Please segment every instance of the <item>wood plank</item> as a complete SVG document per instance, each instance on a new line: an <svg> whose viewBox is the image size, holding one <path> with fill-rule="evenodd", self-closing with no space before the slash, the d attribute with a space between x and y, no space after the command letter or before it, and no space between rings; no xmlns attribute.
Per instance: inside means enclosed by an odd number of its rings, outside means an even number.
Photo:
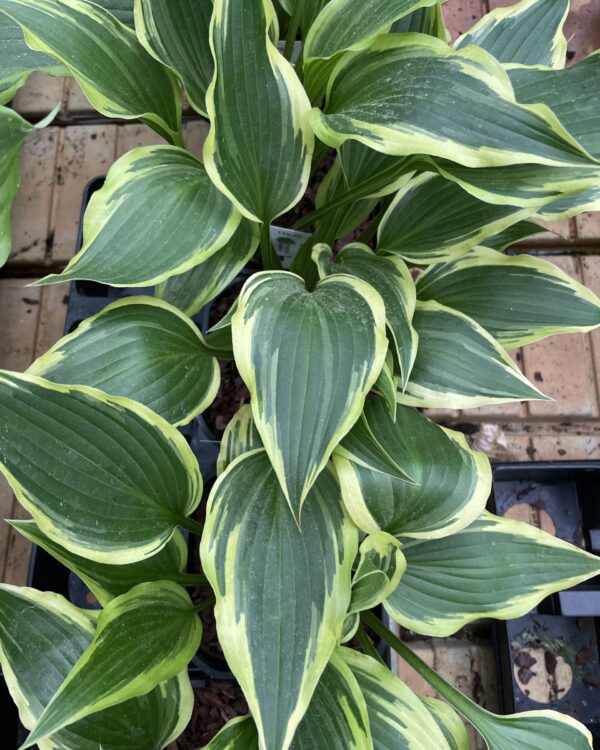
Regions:
<svg viewBox="0 0 600 750"><path fill-rule="evenodd" d="M69 260L75 252L83 192L85 187L90 180L100 175L104 175L114 160L117 134L117 126L111 125L93 125L68 127L62 131L55 182L53 207L54 233L52 249L52 260L56 263L63 263Z"/></svg>
<svg viewBox="0 0 600 750"><path fill-rule="evenodd" d="M447 3L443 6L445 22L453 40L467 31L485 12L486 8L482 0L455 0Z"/></svg>
<svg viewBox="0 0 600 750"><path fill-rule="evenodd" d="M118 158L134 148L142 147L160 144L166 144L166 140L142 122L118 126L117 134L115 158Z"/></svg>
<svg viewBox="0 0 600 750"><path fill-rule="evenodd" d="M0 340L0 368L22 372L33 362L36 340L36 330L39 317L41 290L37 288L24 286L31 280L17 278L0 280L0 323L4 332ZM0 476L0 546L0 579L10 583L23 584L26 579L29 555L29 543L19 539L3 520L19 514L16 501L10 488L4 477Z"/></svg>
<svg viewBox="0 0 600 750"><path fill-rule="evenodd" d="M598 404L593 367L590 337L582 334L565 334L558 336L554 336L528 346L524 350L524 370L527 377L554 401L540 402L533 401L528 403L529 416L559 419L563 419L576 416L589 418L598 416ZM548 259L564 271L580 281L581 275L578 259L574 257L561 256Z"/></svg>
<svg viewBox="0 0 600 750"><path fill-rule="evenodd" d="M66 103L65 96L65 84L70 79L49 76L41 72L34 72L25 85L16 94L11 105L16 111L28 118L37 119L42 118L52 111L57 104L62 104L61 111Z"/></svg>
<svg viewBox="0 0 600 750"><path fill-rule="evenodd" d="M600 48L600 3L596 0L571 0L571 10L565 26L565 34L569 42L568 64L573 64L583 59L596 50Z"/></svg>
<svg viewBox="0 0 600 750"><path fill-rule="evenodd" d="M187 148L197 157L201 159L203 145L209 131L209 122L202 120L195 120L184 123L183 132L184 140Z"/></svg>
<svg viewBox="0 0 600 750"><path fill-rule="evenodd" d="M566 435L541 435L532 437L533 451L533 461L554 461L587 460L600 459L600 437L590 435L564 434Z"/></svg>
<svg viewBox="0 0 600 750"><path fill-rule="evenodd" d="M600 212L586 212L576 217L577 234L580 239L587 239L600 240Z"/></svg>
<svg viewBox="0 0 600 750"><path fill-rule="evenodd" d="M25 141L21 149L20 164L21 184L13 205L12 220L13 239L10 263L15 265L30 264L42 264L45 259L49 241L51 205L59 137L59 128L50 127L41 131L37 131Z"/></svg>

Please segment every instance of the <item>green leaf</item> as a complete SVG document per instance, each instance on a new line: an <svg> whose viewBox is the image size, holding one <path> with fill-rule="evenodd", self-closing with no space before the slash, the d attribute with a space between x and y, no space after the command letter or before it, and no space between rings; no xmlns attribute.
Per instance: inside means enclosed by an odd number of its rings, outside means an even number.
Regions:
<svg viewBox="0 0 600 750"><path fill-rule="evenodd" d="M530 221L521 221L485 240L486 247L502 252L518 243L531 237L548 231L545 227Z"/></svg>
<svg viewBox="0 0 600 750"><path fill-rule="evenodd" d="M473 408L487 404L497 404L525 400L543 400L547 398L529 382L495 339L480 325L462 313L432 301L417 303L413 324L419 336L419 346L410 381L405 391L397 395L399 403L417 407L462 409Z"/></svg>
<svg viewBox="0 0 600 750"><path fill-rule="evenodd" d="M309 176L314 140L309 121L310 103L293 67L278 51L269 36L269 28L278 22L270 0L215 0L211 41L216 70L206 98L211 128L204 146L204 157L208 173L217 187L229 197L246 217L267 224L296 204L305 191Z"/></svg>
<svg viewBox="0 0 600 750"><path fill-rule="evenodd" d="M441 1L434 4L412 12L393 24L391 30L392 33L424 33L438 38L448 42L450 41L450 35L445 26Z"/></svg>
<svg viewBox="0 0 600 750"><path fill-rule="evenodd" d="M256 252L259 242L259 226L243 218L230 240L216 252L183 274L171 277L156 288L156 296L174 305L190 316L196 315L205 305L224 291L251 259Z"/></svg>
<svg viewBox="0 0 600 750"><path fill-rule="evenodd" d="M328 145L338 147L348 140L357 140L381 152L399 156L420 153L448 159L469 167L487 167L531 163L559 166L581 166L597 163L562 126L552 111L543 105L521 105L516 102L510 80L500 64L484 51L472 46L460 51L451 50L443 41L424 35L400 35L380 36L367 51L346 54L342 57L329 81L325 113L314 109L310 118L316 135ZM423 86L423 79L440 82L435 86Z"/></svg>
<svg viewBox="0 0 600 750"><path fill-rule="evenodd" d="M528 207L535 211L542 205L541 211L545 211L553 205L549 200L562 199L565 195L576 198L576 194L595 186L600 181L600 171L597 165L567 166L550 166L535 164L525 164L495 167L470 168L442 159L425 159L421 165L424 170L430 170L433 166L445 178L454 181L475 197L494 204Z"/></svg>
<svg viewBox="0 0 600 750"><path fill-rule="evenodd" d="M19 588L2 584L0 590L0 664L11 694L18 707L21 721L28 730L32 728L75 664L92 642L95 630L95 613L78 609L62 597L52 593L41 593L29 588ZM134 698L80 720L54 734L50 740L41 742L39 747L61 750L126 750L133 747L162 748L177 738L189 722L193 706L193 694L187 671L183 669L177 677L159 685L142 697Z"/></svg>
<svg viewBox="0 0 600 750"><path fill-rule="evenodd" d="M383 397L391 417L395 422L397 410L396 392L400 380L394 374L394 365L392 352L388 350L382 370L378 379L373 386L373 391Z"/></svg>
<svg viewBox="0 0 600 750"><path fill-rule="evenodd" d="M91 386L111 395L131 398L145 405L174 425L186 424L208 407L216 396L220 382L220 371L217 359L211 353L194 323L171 305L151 297L127 297L106 307L98 314L83 321L74 332L62 338L45 354L33 363L27 372L57 383Z"/></svg>
<svg viewBox="0 0 600 750"><path fill-rule="evenodd" d="M369 717L373 746L378 750L405 750L414 748L420 750L450 750L442 732L428 710L408 687L386 667L372 658L348 648L339 648L338 652L352 671L363 694Z"/></svg>
<svg viewBox="0 0 600 750"><path fill-rule="evenodd" d="M582 192L559 199L543 207L539 210L537 218L547 221L561 220L571 218L585 212L594 212L600 210L600 186L597 181L595 186L589 188Z"/></svg>
<svg viewBox="0 0 600 750"><path fill-rule="evenodd" d="M93 107L106 116L127 119L140 119L170 141L181 145L181 97L174 78L164 67L147 54L132 30L124 26L108 11L94 3L77 0L0 0L0 8L23 27L27 44L33 49L50 55L66 66L75 78Z"/></svg>
<svg viewBox="0 0 600 750"><path fill-rule="evenodd" d="M339 159L343 173L347 182L349 193L362 197L382 197L393 193L400 188L405 181L405 175L411 170L411 158L400 158L381 153L370 148L357 141L347 141L339 148Z"/></svg>
<svg viewBox="0 0 600 750"><path fill-rule="evenodd" d="M385 305L386 321L393 340L402 378L402 387L406 386L416 355L419 338L411 324L416 302L415 286L409 269L401 259L393 256L377 256L367 245L352 243L343 248L334 260L331 249L327 245L319 244L314 246L313 258L318 267L321 278L338 273L347 273L361 279L370 284L381 294Z"/></svg>
<svg viewBox="0 0 600 750"><path fill-rule="evenodd" d="M183 588L169 582L143 583L124 595L113 599L99 615L97 628L92 641L73 666L65 680L44 709L34 728L22 746L24 750L61 729L89 715L147 693L160 683L175 676L185 668L199 646L202 627L191 600Z"/></svg>
<svg viewBox="0 0 600 750"><path fill-rule="evenodd" d="M439 637L449 636L470 622L486 617L504 620L517 618L527 613L541 601L554 592L574 586L600 573L600 559L578 548L524 523L494 516L486 512L475 523L449 537L404 544L403 550L407 563L407 568L398 587L384 605L393 619L417 633Z"/></svg>
<svg viewBox="0 0 600 750"><path fill-rule="evenodd" d="M247 404L239 409L227 426L222 438L217 464L217 475L222 474L233 461L244 454L264 447L253 418L251 405Z"/></svg>
<svg viewBox="0 0 600 750"><path fill-rule="evenodd" d="M19 155L20 145L33 130L32 126L17 113L6 107L0 105L0 267L6 262L11 250L11 212L12 204L20 183L19 166Z"/></svg>
<svg viewBox="0 0 600 750"><path fill-rule="evenodd" d="M135 0L135 25L139 40L152 56L173 70L182 81L191 105L202 115L207 115L205 100L206 93L214 72L214 64L209 44L210 36L209 31L213 7L212 0L180 0L176 2L169 0Z"/></svg>
<svg viewBox="0 0 600 750"><path fill-rule="evenodd" d="M555 113L563 125L592 156L600 158L600 114L595 104L600 96L600 52L596 52L578 64L566 70L551 70L519 68L508 71L518 101L525 104L542 103L550 107Z"/></svg>
<svg viewBox="0 0 600 750"><path fill-rule="evenodd" d="M438 699L426 697L421 697L421 701L427 708L435 719L447 742L450 750L472 750L471 740L465 725L456 712L446 703Z"/></svg>
<svg viewBox="0 0 600 750"><path fill-rule="evenodd" d="M319 681L305 715L300 724L289 750L365 750L372 747L368 715L363 695L353 674L338 652L334 652ZM221 731L203 750L259 750L258 735L253 719L249 716L229 721Z"/></svg>
<svg viewBox="0 0 600 750"><path fill-rule="evenodd" d="M364 281L344 275L333 275L319 282L313 292L308 292L302 279L290 272L263 272L252 276L242 290L232 324L235 359L240 373L251 393L251 402L256 426L294 515L299 519L303 501L334 448L360 416L365 398L381 371L387 348L384 305L378 293Z"/></svg>
<svg viewBox="0 0 600 750"><path fill-rule="evenodd" d="M20 502L31 514L42 532L70 552L98 562L125 564L139 561L156 553L168 543L177 525L186 523L186 518L198 505L202 492L202 481L197 462L185 439L175 428L146 408L128 399L108 396L99 391L81 386L62 386L31 376L2 371L0 378L0 416L4 426L0 438L0 466Z"/></svg>
<svg viewBox="0 0 600 750"><path fill-rule="evenodd" d="M83 246L61 274L51 274L37 283L43 284L82 279L88 279L115 286L149 286L181 273L204 261L225 245L232 236L241 218L228 199L213 186L201 162L185 150L169 146L149 146L131 150L110 168L104 187L92 196L84 217L83 232Z"/></svg>
<svg viewBox="0 0 600 750"><path fill-rule="evenodd" d="M498 716L474 707L471 721L485 740L489 750L514 750L514 748L525 748L533 750L585 750L592 750L592 736L585 726L571 717L554 711L532 711L505 716Z"/></svg>
<svg viewBox="0 0 600 750"><path fill-rule="evenodd" d="M410 263L425 265L463 255L478 244L485 244L486 239L530 216L534 212L534 207L521 208L508 205L499 205L483 202L466 191L458 184L436 174L426 172L408 180L396 195L383 217L378 230L378 251L396 254Z"/></svg>
<svg viewBox="0 0 600 750"><path fill-rule="evenodd" d="M344 502L350 515L359 528L367 533L385 531L392 535L419 538L439 538L454 533L473 522L484 510L491 488L491 468L484 454L470 450L462 434L442 428L429 420L414 409L400 406L394 423L384 403L379 397L369 397L365 406L364 418L376 443L372 447L384 446L389 455L413 478L413 484L368 469L354 461L335 453L334 462L341 486Z"/></svg>
<svg viewBox="0 0 600 750"><path fill-rule="evenodd" d="M600 301L593 293L550 262L528 255L506 256L486 248L476 248L463 258L430 267L417 281L417 291L420 300L434 300L469 316L485 329L507 349L520 347L554 334L569 332L588 332L600 325Z"/></svg>
<svg viewBox="0 0 600 750"><path fill-rule="evenodd" d="M456 47L460 49L472 43L486 50L502 63L516 63L526 65L542 65L563 68L566 62L567 40L564 35L564 24L569 12L569 0L522 0L507 7L496 8L482 18L467 32L457 40Z"/></svg>
<svg viewBox="0 0 600 750"><path fill-rule="evenodd" d="M40 70L49 75L61 76L67 73L66 69L54 59L45 54L30 49L25 42L23 31L17 22L2 13L0 19L0 105L8 103L14 96L18 89L22 87L27 81L32 72Z"/></svg>
<svg viewBox="0 0 600 750"><path fill-rule="evenodd" d="M45 535L33 520L14 520L9 522L17 531L34 544L41 547L67 567L81 579L104 607L113 598L127 592L138 584L153 581L171 580L181 583L186 582L184 573L187 560L187 544L178 529L164 548L154 555L141 561L124 565L100 563L70 552Z"/></svg>
<svg viewBox="0 0 600 750"><path fill-rule="evenodd" d="M305 39L313 23L322 9L329 0L280 0L280 4L292 18L297 18L298 23L302 38Z"/></svg>
<svg viewBox="0 0 600 750"><path fill-rule="evenodd" d="M374 608L383 602L397 587L406 568L406 562L402 553L400 541L385 532L377 532L367 536L360 545L358 566L353 576L352 583L352 592L349 610L350 614Z"/></svg>
<svg viewBox="0 0 600 750"><path fill-rule="evenodd" d="M373 41L378 35L387 31L394 22L421 8L434 5L438 0L332 0L322 10L307 37L304 48L305 63L310 64L312 58L328 59L334 57L337 53L348 50L360 50L370 47Z"/></svg>
<svg viewBox="0 0 600 750"><path fill-rule="evenodd" d="M351 570L358 546L358 532L344 513L335 476L329 467L320 474L304 505L301 531L290 511L265 451L259 450L239 457L216 482L208 502L206 524L201 544L203 568L216 594L216 616L219 638L228 662L243 690L258 728L263 750L287 750L323 671L341 635L343 621L350 600Z"/></svg>

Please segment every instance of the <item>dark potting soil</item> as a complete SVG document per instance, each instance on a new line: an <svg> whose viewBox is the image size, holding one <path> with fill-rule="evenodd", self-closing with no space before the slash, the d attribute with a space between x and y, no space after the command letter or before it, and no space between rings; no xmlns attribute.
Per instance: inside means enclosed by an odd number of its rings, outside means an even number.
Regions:
<svg viewBox="0 0 600 750"><path fill-rule="evenodd" d="M248 714L248 707L241 690L236 684L224 682L212 682L205 687L194 691L194 707L191 720L187 728L180 738L169 746L169 750L197 750L207 744L230 719Z"/></svg>

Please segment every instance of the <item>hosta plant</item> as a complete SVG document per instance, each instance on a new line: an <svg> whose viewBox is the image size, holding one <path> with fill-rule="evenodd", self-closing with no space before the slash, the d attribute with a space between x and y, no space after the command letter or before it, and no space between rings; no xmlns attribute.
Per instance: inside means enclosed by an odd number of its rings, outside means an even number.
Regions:
<svg viewBox="0 0 600 750"><path fill-rule="evenodd" d="M251 711L232 721L206 746L211 750L466 750L470 742L460 715L480 732L490 750L590 750L590 733L573 719L547 710L499 717L476 705L433 672L382 621L381 614L420 635L447 637L475 619L520 617L549 594L600 574L599 558L524 524L486 511L492 476L487 457L471 449L462 434L435 424L422 409L459 409L546 397L520 373L509 352L555 333L588 331L600 325L600 302L591 292L547 260L504 250L540 230L539 220L569 217L600 206L600 55L565 70L567 0L525 0L491 13L451 44L436 0L168 0L0 0L2 38L0 76L5 104L33 70L73 75L94 108L112 118L142 120L164 138L164 145L132 149L115 163L85 212L82 248L63 271L40 280L41 285L87 280L145 291L113 303L59 341L24 373L3 372L0 381L0 456L3 472L32 520L12 522L16 530L48 551L83 579L103 607L100 611L78 609L57 594L0 586L0 656L4 675L29 735L23 746L69 750L159 750L181 735L192 713L192 693L186 667L202 641L201 610L213 604L221 647ZM251 397L229 423L221 445L216 483L205 490L196 458L178 428L208 409L220 386L219 360L233 359ZM16 188L18 146L34 127L9 108L0 109L3 249L9 249L9 207ZM445 701L418 698L381 660L374 644L385 641L429 681ZM222 320L202 334L190 318L221 294L245 266L250 275ZM283 269L269 237L275 220L309 231L289 271ZM182 134L182 95L210 125L202 154L187 151ZM200 535L200 571L187 564ZM189 597L207 579L215 596ZM307 210L306 189L317 199Z"/></svg>

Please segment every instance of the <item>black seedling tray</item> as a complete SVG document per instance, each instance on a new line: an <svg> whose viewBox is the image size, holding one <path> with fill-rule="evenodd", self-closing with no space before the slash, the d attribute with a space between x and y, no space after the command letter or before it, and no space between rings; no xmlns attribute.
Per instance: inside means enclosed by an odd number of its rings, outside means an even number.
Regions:
<svg viewBox="0 0 600 750"><path fill-rule="evenodd" d="M554 709L582 721L594 735L594 748L600 748L600 579L596 578L571 590L550 596L532 612L516 620L496 623L496 650L501 680L501 703L504 713L533 710ZM493 489L496 514L520 518L527 514L537 516L541 527L562 539L597 554L600 550L600 461L508 464L496 466L493 475Z"/></svg>

